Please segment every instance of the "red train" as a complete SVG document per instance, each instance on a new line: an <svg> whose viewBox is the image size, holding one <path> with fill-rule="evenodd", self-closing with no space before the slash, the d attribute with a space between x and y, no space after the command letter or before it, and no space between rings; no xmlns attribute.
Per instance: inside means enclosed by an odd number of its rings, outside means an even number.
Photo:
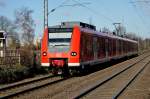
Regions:
<svg viewBox="0 0 150 99"><path fill-rule="evenodd" d="M53 70L66 72L74 70L83 69L87 66L93 66L96 64L102 63L114 59L119 59L127 56L136 55L138 52L138 45L137 41L132 40L125 38L109 34L96 31L96 27L92 25L80 22L62 22L61 25L53 26L46 29L45 29L41 44L41 64L42 66L46 66L53 69Z"/></svg>

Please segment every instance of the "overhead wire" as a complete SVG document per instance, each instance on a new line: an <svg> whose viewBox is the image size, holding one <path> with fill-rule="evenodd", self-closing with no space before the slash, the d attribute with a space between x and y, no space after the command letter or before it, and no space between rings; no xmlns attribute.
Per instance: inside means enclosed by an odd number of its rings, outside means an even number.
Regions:
<svg viewBox="0 0 150 99"><path fill-rule="evenodd" d="M81 6L87 9L96 15L100 16L106 19L112 23L114 23L114 21L110 18L100 13L89 7L83 4L76 0L72 0L73 2L77 3Z"/></svg>
<svg viewBox="0 0 150 99"><path fill-rule="evenodd" d="M146 13L149 12L150 8L150 0L141 0L140 2L138 1L140 0L136 1L140 8L141 8L142 12L144 12L144 14L150 16L150 13Z"/></svg>
<svg viewBox="0 0 150 99"><path fill-rule="evenodd" d="M61 7L69 1L71 0L66 0L64 1L59 5L56 7L52 9L51 10L49 13L54 12L56 9Z"/></svg>
<svg viewBox="0 0 150 99"><path fill-rule="evenodd" d="M150 27L147 26L145 21L141 15L138 11L137 6L136 6L134 1L133 0L129 0L132 2L130 2L134 8L135 11L140 19L141 19L143 26L145 26L145 29L148 30L149 30Z"/></svg>
<svg viewBox="0 0 150 99"><path fill-rule="evenodd" d="M67 0L63 2L58 6L52 9L51 10L49 13L53 12L57 9L61 7L65 7L69 6L67 7L71 6L71 7L75 6L79 6L82 5L78 3L72 4L67 4L65 3L69 3L67 2L71 0ZM81 4L91 4L88 2L84 2Z"/></svg>

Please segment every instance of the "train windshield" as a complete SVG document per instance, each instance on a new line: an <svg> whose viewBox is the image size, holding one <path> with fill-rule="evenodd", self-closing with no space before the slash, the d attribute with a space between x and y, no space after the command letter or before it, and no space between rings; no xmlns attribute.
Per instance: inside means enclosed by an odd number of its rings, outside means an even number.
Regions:
<svg viewBox="0 0 150 99"><path fill-rule="evenodd" d="M68 52L70 48L71 37L72 33L72 29L70 28L59 28L53 29L55 28L50 28L49 31L49 37L48 35L49 39L49 45L48 49L49 47L49 52Z"/></svg>

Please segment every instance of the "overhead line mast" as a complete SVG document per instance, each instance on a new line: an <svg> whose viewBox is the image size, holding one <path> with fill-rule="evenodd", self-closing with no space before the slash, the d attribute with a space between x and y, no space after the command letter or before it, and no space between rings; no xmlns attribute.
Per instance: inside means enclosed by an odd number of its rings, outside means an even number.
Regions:
<svg viewBox="0 0 150 99"><path fill-rule="evenodd" d="M44 0L44 29L47 28L48 28L48 0Z"/></svg>

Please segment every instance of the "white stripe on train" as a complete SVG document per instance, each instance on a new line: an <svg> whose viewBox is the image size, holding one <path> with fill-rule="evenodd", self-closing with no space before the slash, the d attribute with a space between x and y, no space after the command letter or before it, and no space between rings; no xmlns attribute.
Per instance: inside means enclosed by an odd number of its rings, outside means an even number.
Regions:
<svg viewBox="0 0 150 99"><path fill-rule="evenodd" d="M46 66L46 67L50 66L50 63L41 63L42 66Z"/></svg>

